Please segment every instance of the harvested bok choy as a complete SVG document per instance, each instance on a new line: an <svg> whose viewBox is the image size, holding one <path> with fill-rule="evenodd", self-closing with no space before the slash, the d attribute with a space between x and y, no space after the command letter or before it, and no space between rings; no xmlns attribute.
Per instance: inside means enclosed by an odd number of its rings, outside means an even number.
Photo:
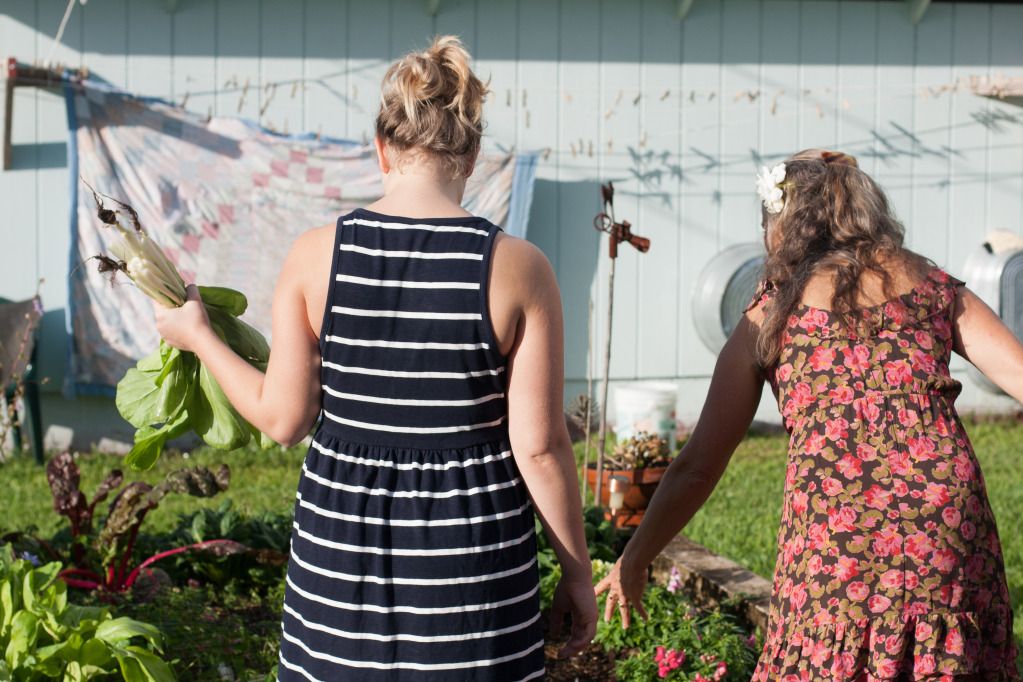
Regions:
<svg viewBox="0 0 1023 682"><path fill-rule="evenodd" d="M117 386L115 402L120 414L136 428L134 445L126 458L127 464L137 470L150 469L159 457L167 441L193 431L212 447L227 450L238 448L254 440L262 447L271 447L273 442L249 423L235 410L214 378L193 353L180 351L161 340L158 349L128 370ZM142 227L136 211L126 204L111 198L120 208L110 209L104 206L99 194L92 190L98 209L97 214L102 223L120 234L110 248L110 255L95 255L101 273L124 274L144 293L161 306L180 307L187 299L186 285L172 262ZM270 347L261 334L239 318L247 309L247 300L242 293L228 288L198 286L212 328L233 350L255 367L265 370Z"/></svg>

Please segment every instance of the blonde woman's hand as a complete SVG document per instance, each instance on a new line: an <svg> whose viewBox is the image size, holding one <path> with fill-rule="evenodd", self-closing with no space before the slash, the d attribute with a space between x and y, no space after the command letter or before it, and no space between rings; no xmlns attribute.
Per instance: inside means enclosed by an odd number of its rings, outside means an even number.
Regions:
<svg viewBox="0 0 1023 682"><path fill-rule="evenodd" d="M154 305L155 320L158 333L166 343L180 350L195 352L204 335L214 333L210 325L206 310L196 286L190 284L187 288L187 300L182 306L174 308L164 307L158 304Z"/></svg>
<svg viewBox="0 0 1023 682"><path fill-rule="evenodd" d="M562 577L555 590L551 608L550 625L551 633L556 637L561 634L565 615L571 615L572 624L570 640L559 651L558 658L566 658L578 654L590 644L595 634L598 615L596 601L592 589L592 581L578 580Z"/></svg>
<svg viewBox="0 0 1023 682"><path fill-rule="evenodd" d="M617 605L621 619L623 629L627 629L631 621L631 609L635 608L638 613L645 621L648 617L642 602L642 598L647 581L647 572L646 567L639 569L626 562L623 554L616 562L606 577L599 582L594 589L595 595L600 596L604 591L608 593L604 611L604 622L610 622L613 611Z"/></svg>

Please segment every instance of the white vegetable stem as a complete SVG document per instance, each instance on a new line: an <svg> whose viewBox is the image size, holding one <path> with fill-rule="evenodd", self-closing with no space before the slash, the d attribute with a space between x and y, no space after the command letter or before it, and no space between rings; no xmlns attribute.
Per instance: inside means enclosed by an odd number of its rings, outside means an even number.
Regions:
<svg viewBox="0 0 1023 682"><path fill-rule="evenodd" d="M110 251L119 259L125 262L128 276L142 292L165 307L181 307L187 298L186 286L178 271L155 241L143 232L127 229L118 222L116 227L121 236L110 247Z"/></svg>

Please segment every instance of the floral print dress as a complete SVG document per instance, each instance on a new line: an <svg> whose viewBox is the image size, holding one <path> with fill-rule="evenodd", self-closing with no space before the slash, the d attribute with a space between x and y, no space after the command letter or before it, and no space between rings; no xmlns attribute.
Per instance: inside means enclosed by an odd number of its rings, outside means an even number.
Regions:
<svg viewBox="0 0 1023 682"><path fill-rule="evenodd" d="M848 333L829 311L803 305L789 318L778 363L766 373L778 399L790 443L772 600L765 644L753 680L761 681L849 680L859 682L906 680L1018 680L1012 636L1012 619L999 540L978 463L953 404L962 386L950 377L948 364L953 345L952 315L959 281L935 268L922 283L901 297L862 311L872 332L868 337ZM765 285L751 307L770 304L773 292Z"/></svg>

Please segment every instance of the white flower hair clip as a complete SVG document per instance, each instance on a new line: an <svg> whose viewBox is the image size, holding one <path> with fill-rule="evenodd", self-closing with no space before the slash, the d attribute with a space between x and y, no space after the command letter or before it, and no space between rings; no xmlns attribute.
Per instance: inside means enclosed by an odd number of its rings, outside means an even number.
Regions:
<svg viewBox="0 0 1023 682"><path fill-rule="evenodd" d="M770 169L763 167L757 177L757 192L768 214L777 214L782 211L784 204L784 194L781 185L785 179L786 166L783 162Z"/></svg>

